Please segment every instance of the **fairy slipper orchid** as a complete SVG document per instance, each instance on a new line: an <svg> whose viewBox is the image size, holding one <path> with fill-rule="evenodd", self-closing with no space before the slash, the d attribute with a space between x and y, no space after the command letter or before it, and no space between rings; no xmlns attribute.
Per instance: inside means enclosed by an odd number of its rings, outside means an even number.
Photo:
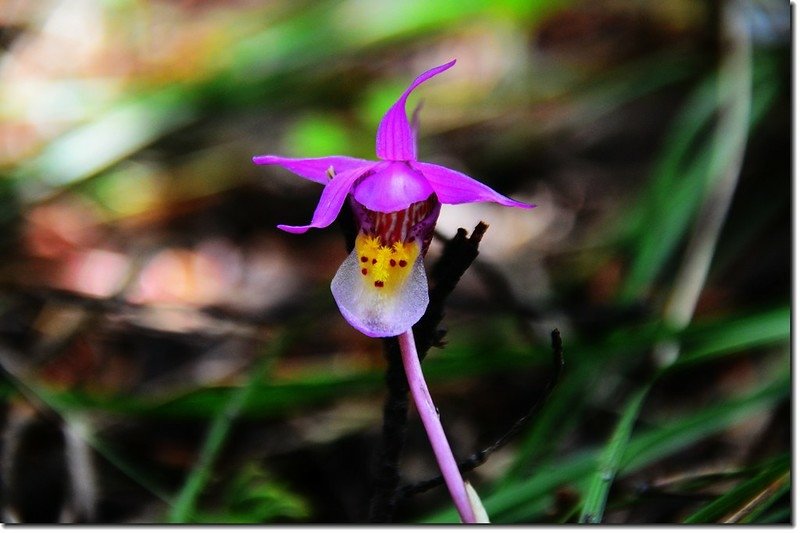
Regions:
<svg viewBox="0 0 800 533"><path fill-rule="evenodd" d="M379 125L376 138L376 161L340 156L300 159L269 155L257 156L252 159L257 165L278 165L302 177L325 185L310 224L303 226L278 225L280 229L292 233L303 233L311 228L325 228L333 222L348 199L359 228L354 250L340 267L332 282L331 289L341 313L352 326L370 337L396 336L406 331L422 317L428 304L428 288L423 262L442 203L455 204L488 201L511 207L530 208L534 206L508 198L460 172L434 164L417 161L416 132L409 122L406 113L406 102L412 91L419 85L453 66L455 60L429 70L417 77L385 114Z"/></svg>

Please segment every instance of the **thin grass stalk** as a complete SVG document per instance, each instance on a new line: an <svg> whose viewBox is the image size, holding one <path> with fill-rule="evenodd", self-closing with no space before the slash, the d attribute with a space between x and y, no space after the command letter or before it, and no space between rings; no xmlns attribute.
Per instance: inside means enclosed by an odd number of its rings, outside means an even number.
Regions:
<svg viewBox="0 0 800 533"><path fill-rule="evenodd" d="M699 298L706 281L716 247L738 182L747 141L748 125L751 111L752 57L750 38L740 9L735 2L727 3L722 16L723 34L729 40L730 52L724 59L719 80L721 107L721 118L717 126L714 157L718 158L717 163L711 167L719 170L719 175L713 178L711 187L699 210L681 266L664 312L665 323L680 331L691 322ZM680 344L673 339L655 346L654 354L657 361L663 368L676 360L680 351ZM728 164L718 162L724 157Z"/></svg>

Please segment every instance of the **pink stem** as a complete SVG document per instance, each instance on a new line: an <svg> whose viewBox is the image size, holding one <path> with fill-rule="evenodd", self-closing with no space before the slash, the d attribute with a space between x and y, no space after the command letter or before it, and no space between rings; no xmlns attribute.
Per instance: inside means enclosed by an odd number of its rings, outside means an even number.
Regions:
<svg viewBox="0 0 800 533"><path fill-rule="evenodd" d="M446 437L437 412L424 379L412 331L408 330L398 336L404 366L411 394L433 449L438 464L448 489L463 523L476 523L476 519L468 497L465 485Z"/></svg>

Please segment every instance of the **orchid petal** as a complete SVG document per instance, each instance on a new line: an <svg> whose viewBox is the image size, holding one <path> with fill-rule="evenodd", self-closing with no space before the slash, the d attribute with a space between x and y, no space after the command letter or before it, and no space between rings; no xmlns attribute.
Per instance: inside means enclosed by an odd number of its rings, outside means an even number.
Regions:
<svg viewBox="0 0 800 533"><path fill-rule="evenodd" d="M337 175L331 180L329 180L322 194L310 224L305 226L297 226L279 225L278 228L291 233L304 233L311 228L321 228L326 227L332 223L338 215L349 192L352 187L354 182L370 169L359 167Z"/></svg>
<svg viewBox="0 0 800 533"><path fill-rule="evenodd" d="M334 156L315 158L288 158L271 155L253 156L252 161L258 165L278 165L302 177L324 185L331 181L327 171L332 167L335 173L338 174L361 167L366 167L375 163L371 161L344 156Z"/></svg>
<svg viewBox="0 0 800 533"><path fill-rule="evenodd" d="M447 204L458 204L476 202L494 202L506 206L524 208L531 208L536 206L517 201L500 194L489 187L464 174L448 168L434 164L418 162L410 162L411 166L423 174L434 190L440 202Z"/></svg>
<svg viewBox="0 0 800 533"><path fill-rule="evenodd" d="M416 159L417 149L417 144L420 121L420 113L423 106L423 102L421 99L412 112L411 127L412 136L413 144L413 152Z"/></svg>
<svg viewBox="0 0 800 533"><path fill-rule="evenodd" d="M388 213L404 209L414 203L425 200L434 192L431 186L421 173L411 168L404 162L392 162L390 163L379 163L373 167L375 171L362 179L353 187L353 195L357 202L365 206L368 210Z"/></svg>
<svg viewBox="0 0 800 533"><path fill-rule="evenodd" d="M414 89L422 83L429 79L450 68L455 64L456 60L452 61L429 70L418 76L393 105L389 109L381 121L376 136L376 153L379 158L384 160L405 161L411 161L416 159L416 153L414 135L408 120L405 109L407 98Z"/></svg>
<svg viewBox="0 0 800 533"><path fill-rule="evenodd" d="M394 291L388 292L372 288L370 284L364 282L357 252L354 250L343 263L332 280L331 289L335 300L344 318L356 329L370 337L389 337L398 335L410 329L423 316L429 301L427 281L421 254L417 257L404 283Z"/></svg>

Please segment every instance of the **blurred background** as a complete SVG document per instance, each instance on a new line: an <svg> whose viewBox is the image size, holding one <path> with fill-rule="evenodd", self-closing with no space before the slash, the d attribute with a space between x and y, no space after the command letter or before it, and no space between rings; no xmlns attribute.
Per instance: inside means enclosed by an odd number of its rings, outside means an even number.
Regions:
<svg viewBox="0 0 800 533"><path fill-rule="evenodd" d="M457 66L416 90L408 109L422 100L419 159L457 168L506 194L539 205L531 212L484 204L444 207L430 261L458 228L489 223L479 258L447 302L447 347L431 351L423 365L455 452L461 458L492 443L540 397L552 375L549 332L557 326L564 337L565 371L554 393L516 438L470 475L494 523L569 523L594 517L608 523L789 522L790 88L789 5L783 0L597 0L404 1L6 0L0 2L0 394L2 506L4 522L360 523L367 519L385 392L381 343L357 333L340 317L329 291L330 280L347 253L337 227L297 236L278 231L275 224L307 224L321 189L277 167L254 167L255 154L310 156L340 154L374 159L374 134L382 114L416 75L455 57ZM400 471L404 481L420 481L438 472L413 407ZM442 487L400 501L395 519L401 523L457 520Z"/></svg>

